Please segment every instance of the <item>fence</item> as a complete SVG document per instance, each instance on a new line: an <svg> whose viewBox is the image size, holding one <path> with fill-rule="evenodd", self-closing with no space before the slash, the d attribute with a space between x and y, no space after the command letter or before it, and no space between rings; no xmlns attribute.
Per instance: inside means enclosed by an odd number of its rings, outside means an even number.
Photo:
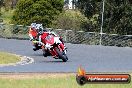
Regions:
<svg viewBox="0 0 132 88"><path fill-rule="evenodd" d="M125 35L109 34L104 33L101 35L100 33L90 32L79 31L67 30L58 29L54 29L54 31L58 34L63 37L64 41L68 43L82 44L95 45L100 45L100 41L102 45L107 46L111 46L126 47L132 47L132 35ZM28 31L29 26L18 25L10 24L11 25L4 24L0 24L0 37L21 39L29 39L29 37L27 33ZM100 40L101 37L101 42Z"/></svg>
<svg viewBox="0 0 132 88"><path fill-rule="evenodd" d="M132 35L125 35L109 34L104 33L103 32L102 37L100 33L90 32L77 31L69 30L59 30L61 29L57 30L59 29L55 30L56 32L62 36L63 36L64 40L69 43L83 44L94 45L100 45L100 37L101 39L101 44L105 46L116 46L121 47L125 47L129 46L127 47L132 47Z"/></svg>
<svg viewBox="0 0 132 88"><path fill-rule="evenodd" d="M20 39L24 38L22 39L28 39L29 37L27 33L28 33L29 26L18 25L12 24L5 24L1 23L0 26L0 37L11 38L19 38L17 39L22 38Z"/></svg>

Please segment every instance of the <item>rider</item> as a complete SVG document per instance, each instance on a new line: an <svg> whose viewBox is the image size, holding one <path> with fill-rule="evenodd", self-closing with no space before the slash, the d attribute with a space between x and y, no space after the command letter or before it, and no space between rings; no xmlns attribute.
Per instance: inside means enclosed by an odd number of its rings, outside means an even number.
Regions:
<svg viewBox="0 0 132 88"><path fill-rule="evenodd" d="M30 42L31 41L32 41L36 39L37 39L38 31L37 33L36 27L36 23L31 23L31 25L29 29ZM38 48L37 49L37 44L33 44L33 49L35 52Z"/></svg>
<svg viewBox="0 0 132 88"><path fill-rule="evenodd" d="M37 42L38 43L33 43L33 50L35 51L41 49L41 46L43 45L40 44L41 40L41 34L43 33L42 29L43 31L42 24L32 23L31 22L31 26L29 30L30 41L36 40L34 41L39 41L39 43Z"/></svg>
<svg viewBox="0 0 132 88"><path fill-rule="evenodd" d="M37 23L31 23L31 25L29 29L29 33L30 39L31 40L35 39L37 37L36 24Z"/></svg>
<svg viewBox="0 0 132 88"><path fill-rule="evenodd" d="M36 24L36 28L38 32L38 38L39 42L43 42L41 40L42 37L41 36L43 33L43 38L47 38L45 37L48 36L50 34L51 34L55 36L59 36L53 32L48 31L44 28L43 28L42 24L38 24L40 23ZM60 36L60 41L61 41L63 45L64 43L64 42L62 38Z"/></svg>
<svg viewBox="0 0 132 88"><path fill-rule="evenodd" d="M41 37L42 33L44 38L45 35L45 37L48 36L49 32L47 32L47 30L43 28L42 24L38 23L31 23L31 26L29 30L30 41L36 40L34 41L40 41L36 43L33 43L33 50L35 51L41 49L42 44Z"/></svg>
<svg viewBox="0 0 132 88"><path fill-rule="evenodd" d="M33 49L35 51L41 48L40 47L42 46L42 44L44 45L45 48L46 42L43 41L43 44L41 40L42 38L41 35L43 35L43 39L45 40L46 37L50 34L53 34L54 36L58 36L53 32L48 31L45 29L43 28L42 24L39 24L40 23L36 24L36 23L33 23L31 24L31 27L29 31L29 35L31 39L30 40L34 40L34 39L37 39L40 42L33 45ZM60 37L60 40L62 42L60 45L64 49L65 47L64 43L61 37ZM54 52L52 53L54 57ZM40 46L40 47L39 46ZM39 48L38 48L39 47Z"/></svg>

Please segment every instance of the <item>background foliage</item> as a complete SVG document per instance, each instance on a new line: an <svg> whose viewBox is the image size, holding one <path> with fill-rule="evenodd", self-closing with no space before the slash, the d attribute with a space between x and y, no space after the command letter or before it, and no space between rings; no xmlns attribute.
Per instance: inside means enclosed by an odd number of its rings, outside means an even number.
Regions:
<svg viewBox="0 0 132 88"><path fill-rule="evenodd" d="M2 20L8 20L3 22L9 22L12 16L12 21L11 23L23 25L30 25L30 23L36 20L41 22L45 25L43 26L49 27L65 29L81 30L89 32L100 32L101 19L102 5L102 0L73 0L73 2L76 6L76 9L74 10L67 10L63 9L63 5L68 3L69 0L24 0L1 0L0 3L0 7L2 7L1 16ZM118 34L125 35L131 35L132 33L132 0L105 0L105 4L104 21L103 32L106 33ZM11 14L11 15L7 17L7 16L6 12L7 13ZM5 8L5 12L3 12L3 8ZM12 9L14 10L9 10ZM16 4L17 2L17 6Z"/></svg>
<svg viewBox="0 0 132 88"><path fill-rule="evenodd" d="M83 28L84 24L84 23L88 23L89 21L84 15L79 12L81 11L77 11L67 10L65 11L58 16L57 15L57 19L53 21L53 27L55 28L59 28L67 30L69 29L72 30L83 30L84 26Z"/></svg>
<svg viewBox="0 0 132 88"><path fill-rule="evenodd" d="M17 4L16 9L14 13L13 19L12 23L26 25L30 25L30 23L34 22L32 21L37 21L43 23L44 26L49 26L52 22L53 19L54 21L54 17L59 14L62 10L63 6L63 2L64 4L63 0L19 0Z"/></svg>
<svg viewBox="0 0 132 88"><path fill-rule="evenodd" d="M132 0L105 0L105 4L104 21L103 32L107 33L111 33L122 34L127 35L132 34ZM90 18L94 15L97 14L99 15L97 20L98 22L96 29L98 30L100 26L101 22L101 17L102 7L102 3L101 1L103 0L78 0L77 5L78 9L88 18Z"/></svg>

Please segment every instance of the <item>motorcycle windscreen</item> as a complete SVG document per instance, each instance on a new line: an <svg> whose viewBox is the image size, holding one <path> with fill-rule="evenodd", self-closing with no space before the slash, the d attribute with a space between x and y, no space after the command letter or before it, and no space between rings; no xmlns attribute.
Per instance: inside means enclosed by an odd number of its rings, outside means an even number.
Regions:
<svg viewBox="0 0 132 88"><path fill-rule="evenodd" d="M54 43L54 36L53 35L49 35L45 38L45 42L50 44L53 45Z"/></svg>

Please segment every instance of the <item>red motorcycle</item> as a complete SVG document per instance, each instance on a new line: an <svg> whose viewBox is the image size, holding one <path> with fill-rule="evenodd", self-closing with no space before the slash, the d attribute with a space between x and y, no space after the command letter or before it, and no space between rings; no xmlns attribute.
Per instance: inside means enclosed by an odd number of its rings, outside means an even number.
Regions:
<svg viewBox="0 0 132 88"><path fill-rule="evenodd" d="M62 59L64 63L65 62L69 59L68 58L66 54L67 50L65 48L63 43L62 42L61 40L60 42L60 37L59 36L55 36L55 35L51 33L50 35L49 32L47 34L45 33L42 34L41 37L42 42L41 42L43 54L46 58L48 55L52 55L55 59Z"/></svg>

